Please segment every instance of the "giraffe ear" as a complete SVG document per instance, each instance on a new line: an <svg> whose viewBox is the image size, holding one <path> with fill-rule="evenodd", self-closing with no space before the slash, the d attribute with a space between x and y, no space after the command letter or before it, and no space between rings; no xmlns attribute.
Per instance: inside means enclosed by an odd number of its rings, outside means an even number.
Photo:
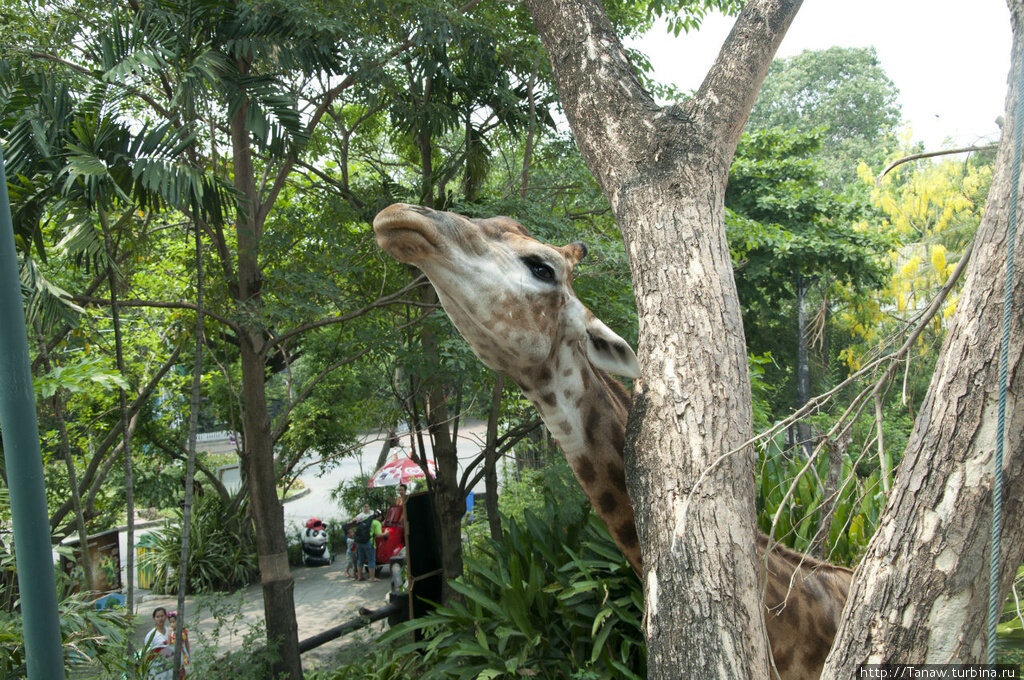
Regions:
<svg viewBox="0 0 1024 680"><path fill-rule="evenodd" d="M593 365L609 373L632 379L638 378L641 373L636 355L625 340L615 333L602 322L591 314L587 314L586 326L587 333L586 342L587 355Z"/></svg>

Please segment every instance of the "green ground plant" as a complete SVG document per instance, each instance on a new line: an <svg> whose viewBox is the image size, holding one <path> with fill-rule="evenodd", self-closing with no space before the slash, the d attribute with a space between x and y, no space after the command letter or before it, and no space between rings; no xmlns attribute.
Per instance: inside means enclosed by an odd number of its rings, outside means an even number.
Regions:
<svg viewBox="0 0 1024 680"><path fill-rule="evenodd" d="M188 592L209 592L221 590L231 590L252 584L258 572L256 553L251 521L246 518L244 503L234 507L227 507L217 495L209 494L196 499L192 514L189 544ZM154 569L154 592L177 593L181 541L182 511L176 510L176 520L155 534L154 551L145 555Z"/></svg>
<svg viewBox="0 0 1024 680"><path fill-rule="evenodd" d="M478 556L466 557L466 575L450 584L460 597L426 617L398 626L381 638L384 643L401 640L414 631L422 632L424 640L397 646L396 657L415 652L423 653L424 678L519 678L524 673L541 677L589 678L605 677L638 678L644 676L646 649L641 629L642 595L641 585L603 525L586 505L560 501L547 500L542 511L526 510L521 517L503 517L504 532L500 542L489 538Z"/></svg>
<svg viewBox="0 0 1024 680"><path fill-rule="evenodd" d="M805 472L807 458L784 448L785 433L781 432L759 447L756 506L758 511L758 526L761 531L773 535L775 539L800 552L814 553L835 564L855 565L877 527L880 514L885 504L877 469L864 476L859 475L857 462L848 451L841 451L841 469L835 490L826 489L829 462L827 454L819 455ZM827 534L821 531L827 520ZM823 550L814 549L823 542Z"/></svg>
<svg viewBox="0 0 1024 680"><path fill-rule="evenodd" d="M83 672L89 673L89 677L109 676L121 670L124 646L128 629L128 619L123 609L110 609L98 610L80 594L67 594L58 602L60 627L66 674L70 677L82 677ZM0 678L25 678L27 673L21 612L0 611ZM70 582L63 576L59 576L58 588L66 593Z"/></svg>

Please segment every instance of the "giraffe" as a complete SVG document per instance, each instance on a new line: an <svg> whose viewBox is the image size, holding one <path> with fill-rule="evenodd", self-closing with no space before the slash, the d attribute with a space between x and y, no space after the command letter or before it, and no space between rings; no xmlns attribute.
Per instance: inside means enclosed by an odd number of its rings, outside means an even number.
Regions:
<svg viewBox="0 0 1024 680"><path fill-rule="evenodd" d="M534 240L520 223L508 217L476 219L407 204L395 204L382 210L372 223L378 245L397 260L417 266L427 275L453 323L485 365L513 379L537 408L595 510L636 573L641 575L641 552L625 481L623 454L630 397L624 387L608 374L637 379L640 373L636 355L626 342L596 317L576 297L571 286L574 267L587 252L582 242L556 247ZM757 547L762 569L766 623L773 663L782 680L811 680L818 677L837 629L853 573L776 545L769 549L769 538L759 534Z"/></svg>

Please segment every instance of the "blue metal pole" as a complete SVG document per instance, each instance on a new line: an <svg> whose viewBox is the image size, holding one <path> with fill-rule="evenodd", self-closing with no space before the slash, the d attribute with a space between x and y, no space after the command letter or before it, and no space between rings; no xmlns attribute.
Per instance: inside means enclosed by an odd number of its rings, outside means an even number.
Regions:
<svg viewBox="0 0 1024 680"><path fill-rule="evenodd" d="M29 680L64 680L64 668L48 514L35 404L18 268L3 158L0 149L0 424L9 489L28 674Z"/></svg>

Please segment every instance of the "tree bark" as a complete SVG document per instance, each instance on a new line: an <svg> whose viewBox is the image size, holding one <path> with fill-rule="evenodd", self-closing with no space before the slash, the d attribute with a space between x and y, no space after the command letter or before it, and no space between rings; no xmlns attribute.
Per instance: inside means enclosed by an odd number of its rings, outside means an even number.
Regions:
<svg viewBox="0 0 1024 680"><path fill-rule="evenodd" d="M822 677L849 678L860 663L974 663L984 660L992 510L998 382L1013 149L1017 116L1017 101L1024 47L1024 2L1010 0L1014 34L1007 116L985 214L977 233L965 283L924 403L921 407L880 524L854 580L844 617ZM1020 400L1024 385L1021 361L1024 350L1024 257L1024 230L1018 227L1008 362L1008 381L999 591L1001 603L1024 553L1024 416Z"/></svg>
<svg viewBox="0 0 1024 680"><path fill-rule="evenodd" d="M634 388L634 401L627 432L626 475L642 547L649 678L768 678L767 647L755 559L754 456L749 448L733 453L751 434L751 405L743 331L724 226L724 193L729 165L742 129L772 57L800 4L799 0L752 0L747 3L719 56L693 100L663 109L642 88L598 0L526 0L550 56L560 97L583 157L609 199L627 247L640 319L641 380Z"/></svg>
<svg viewBox="0 0 1024 680"><path fill-rule="evenodd" d="M797 357L796 402L793 407L797 412L807 403L810 398L809 340L806 336L807 330L807 297L811 282L798 272L795 277L795 286L797 314ZM799 420L795 425L797 437L797 445L802 449L805 456L809 458L813 449L811 442L811 433L809 424L803 420Z"/></svg>
<svg viewBox="0 0 1024 680"><path fill-rule="evenodd" d="M426 394L425 418L430 435L433 455L437 466L437 477L434 482L434 507L439 523L440 531L442 564L446 581L461 576L463 568L461 536L461 521L465 511L465 496L459 484L457 448L457 437L449 427L458 421L460 414L456 413L453 420L448 410L445 388L440 379L442 364L435 336L429 328L425 327L420 339L424 359L429 367L426 372L428 382L424 386ZM438 302L437 293L431 285L421 290L421 298L424 303L432 305ZM446 585L444 599L448 599L449 593Z"/></svg>
<svg viewBox="0 0 1024 680"><path fill-rule="evenodd" d="M180 677L182 666L182 647L185 637L179 632L186 630L185 597L188 585L187 579L190 549L190 538L196 459L196 438L199 412L201 405L201 383L202 369L204 288L201 233L199 225L195 223L196 306L197 304L192 384L191 388L187 454L179 566L177 634L174 649L174 677Z"/></svg>
<svg viewBox="0 0 1024 680"><path fill-rule="evenodd" d="M497 375L492 392L491 405L487 426L484 465L485 495L485 506L488 519L490 535L495 541L500 541L502 537L502 526L498 506L498 479L497 475L498 441L497 429L498 419L501 409L502 394L504 386L504 375Z"/></svg>
<svg viewBox="0 0 1024 680"><path fill-rule="evenodd" d="M274 648L279 659L274 668L274 676L300 680L303 676L299 654L294 602L294 584L288 564L282 505L276 491L276 472L269 415L265 390L267 333L261 325L263 310L261 290L262 280L259 264L259 247L264 216L255 184L249 133L245 127L247 105L243 103L231 121L235 187L243 198L236 221L237 253L237 305L240 318L244 319L239 336L242 388L244 443L243 466L250 492L250 507L254 521L264 606L268 645Z"/></svg>
<svg viewBox="0 0 1024 680"><path fill-rule="evenodd" d="M92 591L94 584L93 567L89 547L86 521L73 454L64 416L64 401L59 388L54 394L51 401L54 409L54 416L58 431L59 445L67 469L71 498L74 510L76 527L79 535L80 557L84 578L83 592ZM47 344L43 336L41 324L37 318L34 328L39 346L39 354L43 368L49 372L51 365Z"/></svg>
<svg viewBox="0 0 1024 680"><path fill-rule="evenodd" d="M126 546L127 550L126 563L126 607L128 612L134 613L135 566L134 553L134 486L130 444L131 434L128 422L129 418L126 392L123 387L119 387L119 417L122 440L125 481L126 517ZM109 282L112 322L114 334L116 367L120 375L126 378L127 374L125 366L119 308L117 302L117 285L116 276L112 265L108 265L107 272ZM116 260L110 232L103 211L100 211L100 221L102 225L105 250L110 263ZM128 647L130 652L133 643L129 640Z"/></svg>

